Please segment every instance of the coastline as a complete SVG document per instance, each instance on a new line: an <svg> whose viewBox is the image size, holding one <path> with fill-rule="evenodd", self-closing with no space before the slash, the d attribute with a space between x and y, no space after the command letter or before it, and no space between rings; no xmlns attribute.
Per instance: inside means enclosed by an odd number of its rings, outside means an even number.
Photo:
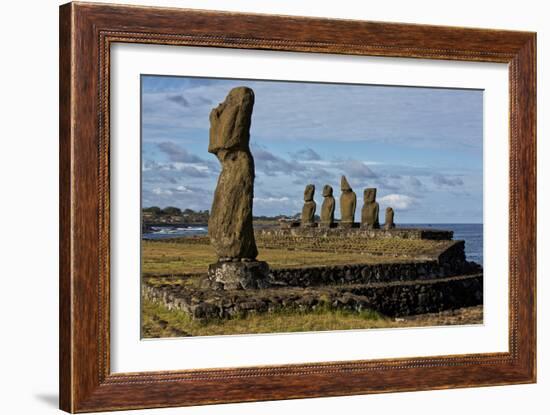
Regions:
<svg viewBox="0 0 550 415"><path fill-rule="evenodd" d="M465 246L466 256L468 260L483 264L483 224L479 223L457 224L415 224L398 224L397 228L426 228L448 230L452 230L454 234L453 240L465 240ZM151 241L185 237L206 236L208 231L208 223L186 224L165 224L146 224L147 228L153 232L142 232L142 239ZM274 227L278 227L278 223L261 220L254 223L255 229L262 229Z"/></svg>

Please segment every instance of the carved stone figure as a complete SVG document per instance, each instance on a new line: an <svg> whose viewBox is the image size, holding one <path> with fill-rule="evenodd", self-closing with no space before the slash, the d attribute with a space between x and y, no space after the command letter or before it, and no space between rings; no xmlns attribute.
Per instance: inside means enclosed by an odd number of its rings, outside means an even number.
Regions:
<svg viewBox="0 0 550 415"><path fill-rule="evenodd" d="M356 194L354 193L345 176L342 176L341 181L341 190L342 192L340 198L341 225L345 227L349 227L353 226L354 221L355 217L356 203Z"/></svg>
<svg viewBox="0 0 550 415"><path fill-rule="evenodd" d="M334 223L335 201L333 194L333 188L329 185L325 185L323 188L323 195L324 199L322 204L321 211L320 219L321 221L320 225L324 227L332 227Z"/></svg>
<svg viewBox="0 0 550 415"><path fill-rule="evenodd" d="M314 198L315 186L312 184L308 184L305 189L304 194L304 205L302 210L301 219L301 225L305 227L311 227L315 225L314 218L315 217L316 205L315 201L312 199Z"/></svg>
<svg viewBox="0 0 550 415"><path fill-rule="evenodd" d="M364 204L361 213L361 226L370 229L380 229L379 220L379 204L375 201L376 197L376 188L368 188L364 190Z"/></svg>
<svg viewBox="0 0 550 415"><path fill-rule="evenodd" d="M385 220L384 227L386 230L395 228L394 217L394 212L392 208L391 207L387 207L385 213Z"/></svg>
<svg viewBox="0 0 550 415"><path fill-rule="evenodd" d="M255 242L252 221L253 188L254 180L254 162L249 146L251 118L254 101L254 93L250 88L240 87L231 90L224 102L210 112L210 137L208 152L215 154L221 164L222 170L220 174L215 192L209 219L208 228L209 237L219 259L223 261L235 258L255 259L258 254Z"/></svg>
<svg viewBox="0 0 550 415"><path fill-rule="evenodd" d="M257 285L253 280L266 277L268 264L255 261L258 252L255 241L252 219L254 176L255 178L254 161L249 146L251 118L254 102L254 94L251 88L239 87L231 90L224 101L210 112L210 135L208 151L216 156L221 164L222 170L219 176L208 223L208 233L218 258L218 263L210 266L209 277L227 288L244 288Z"/></svg>

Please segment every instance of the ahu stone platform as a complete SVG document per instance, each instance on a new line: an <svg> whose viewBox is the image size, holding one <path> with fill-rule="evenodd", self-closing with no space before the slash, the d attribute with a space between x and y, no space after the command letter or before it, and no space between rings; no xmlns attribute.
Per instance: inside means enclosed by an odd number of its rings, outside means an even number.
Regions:
<svg viewBox="0 0 550 415"><path fill-rule="evenodd" d="M428 228L410 228L374 229L362 228L359 223L355 223L348 227L337 224L332 227L315 226L307 227L302 227L299 222L283 222L280 227L271 227L257 230L258 235L275 236L287 236L324 237L357 237L373 239L382 238L415 239L440 240L451 240L453 237L453 231Z"/></svg>
<svg viewBox="0 0 550 415"><path fill-rule="evenodd" d="M314 310L319 307L325 307L359 311L367 309L375 310L391 317L437 312L457 308L483 304L483 269L477 263L466 261L464 253L464 241L449 241L445 248L436 254L421 260L402 260L390 262L270 269L267 284L261 289L229 289L217 285L205 275L195 275L172 277L155 277L145 278L142 287L142 295L149 300L160 303L169 309L178 309L187 313L194 319L202 320L231 318L249 313L265 313L289 308L303 311Z"/></svg>
<svg viewBox="0 0 550 415"><path fill-rule="evenodd" d="M376 310L387 316L402 316L444 311L445 310L482 304L483 300L483 278L481 273L459 276L420 280L327 285L311 287L303 287L291 286L258 290L224 290L214 291L191 287L184 283L167 282L163 284L143 284L142 295L152 301L159 302L171 310L177 309L186 312L194 319L199 320L224 319L254 313L274 312L284 309L295 309L301 311L315 310L317 307L342 309L351 311Z"/></svg>

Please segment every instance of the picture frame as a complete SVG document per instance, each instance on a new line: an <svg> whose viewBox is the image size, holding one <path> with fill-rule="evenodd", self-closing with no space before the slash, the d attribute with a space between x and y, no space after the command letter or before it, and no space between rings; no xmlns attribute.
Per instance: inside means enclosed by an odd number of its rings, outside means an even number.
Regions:
<svg viewBox="0 0 550 415"><path fill-rule="evenodd" d="M60 368L60 408L70 413L330 396L527 383L536 382L536 33L526 32L251 14L99 4L70 3L60 7ZM424 357L323 362L215 369L175 370L156 372L110 373L110 158L110 47L116 43L129 43L352 55L504 63L509 66L509 166L509 352Z"/></svg>

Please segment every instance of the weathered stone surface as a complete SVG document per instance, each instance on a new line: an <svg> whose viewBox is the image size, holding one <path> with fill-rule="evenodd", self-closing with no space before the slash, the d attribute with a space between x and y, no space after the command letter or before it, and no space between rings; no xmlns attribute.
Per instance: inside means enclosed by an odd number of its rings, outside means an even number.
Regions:
<svg viewBox="0 0 550 415"><path fill-rule="evenodd" d="M184 311L196 320L207 320L213 318L228 318L245 314L271 312L283 309L314 310L319 306L354 311L369 309L378 311L389 316L401 316L426 313L483 304L483 270L481 265L465 260L464 241L449 241L448 247L429 260L417 260L402 262L285 268L268 270L267 264L256 261L248 262L225 262L211 265L208 277L199 278L195 275L172 277L146 279L142 287L143 296L152 301L160 302L170 310L177 309ZM267 279L257 277L267 274ZM226 278L235 275L235 280ZM383 230L367 232L389 232Z"/></svg>
<svg viewBox="0 0 550 415"><path fill-rule="evenodd" d="M295 309L303 311L314 310L318 307L358 311L369 309L378 311L389 316L402 316L435 312L456 308L483 304L483 274L470 275L441 278L430 280L422 280L361 284L349 284L302 288L292 287L271 288L259 290L235 291L216 291L192 288L185 284L142 285L142 295L150 301L160 302L170 310L177 309L182 310L198 320L225 318L252 313L274 312L283 309Z"/></svg>
<svg viewBox="0 0 550 415"><path fill-rule="evenodd" d="M334 224L335 200L333 196L333 188L329 185L325 185L323 189L323 196L324 198L321 209L320 222L320 226L325 227L332 227Z"/></svg>
<svg viewBox="0 0 550 415"><path fill-rule="evenodd" d="M288 229L298 227L300 226L300 222L292 219L279 219L279 225L281 229Z"/></svg>
<svg viewBox="0 0 550 415"><path fill-rule="evenodd" d="M342 226L349 226L353 224L355 220L356 200L356 194L354 193L345 176L342 176L341 181L341 192L340 200L341 222Z"/></svg>
<svg viewBox="0 0 550 415"><path fill-rule="evenodd" d="M356 260L351 262L356 264L360 257L354 255L365 255L365 262L378 262L377 258L384 261L394 262L414 260L414 261L435 260L441 253L461 241L449 240L420 240L419 233L408 235L386 230L360 230L363 232L356 232L350 229L344 229L336 235L331 234L333 229L323 228L300 228L296 230L319 230L319 232L289 232L285 230L278 229L268 233L263 230L256 231L256 241L260 249L279 249L291 251L326 253L332 258L331 264L337 263L333 254L352 254ZM377 233L380 237L362 236Z"/></svg>
<svg viewBox="0 0 550 415"><path fill-rule="evenodd" d="M211 283L210 287L216 289L216 288L228 290L243 289L252 289L265 288L269 286L268 278L269 268L267 263L263 261L252 261L234 262L218 262L209 266L208 275Z"/></svg>
<svg viewBox="0 0 550 415"><path fill-rule="evenodd" d="M287 223L280 223L280 227L266 228L256 230L261 235L268 235L284 237L289 235L316 238L339 237L351 238L380 239L417 239L440 240L449 240L453 238L453 231L430 228L396 228L387 230L385 229L371 229L351 227L352 226L345 227L340 223L336 223L334 227L328 228L319 227L315 228L304 228L298 227L299 222L288 221Z"/></svg>
<svg viewBox="0 0 550 415"><path fill-rule="evenodd" d="M270 285L275 286L288 286L305 287L350 284L365 284L370 283L427 280L449 277L459 275L466 275L482 273L482 266L473 262L466 261L463 254L464 241L455 241L457 242L435 258L430 260L372 264L358 264L323 266L312 266L300 268L280 268L270 270Z"/></svg>
<svg viewBox="0 0 550 415"><path fill-rule="evenodd" d="M396 225L395 226L394 219L394 213L393 208L389 207L387 209L386 207L385 218L384 229L388 230L390 229L394 229Z"/></svg>
<svg viewBox="0 0 550 415"><path fill-rule="evenodd" d="M312 184L308 184L305 189L304 194L304 205L302 210L301 219L301 225L305 227L311 227L315 225L315 218L316 204L313 198L314 198L315 186Z"/></svg>
<svg viewBox="0 0 550 415"><path fill-rule="evenodd" d="M379 204L375 201L376 197L376 188L368 188L364 190L364 204L361 213L361 227L369 229L380 229L379 220Z"/></svg>
<svg viewBox="0 0 550 415"><path fill-rule="evenodd" d="M231 90L223 103L210 112L210 137L208 151L216 156L220 162L222 167L215 192L208 225L208 233L217 255L222 262L236 258L255 259L258 253L255 241L252 221L253 191L255 173L254 168L254 162L249 146L251 118L254 102L254 93L250 88L240 87Z"/></svg>

